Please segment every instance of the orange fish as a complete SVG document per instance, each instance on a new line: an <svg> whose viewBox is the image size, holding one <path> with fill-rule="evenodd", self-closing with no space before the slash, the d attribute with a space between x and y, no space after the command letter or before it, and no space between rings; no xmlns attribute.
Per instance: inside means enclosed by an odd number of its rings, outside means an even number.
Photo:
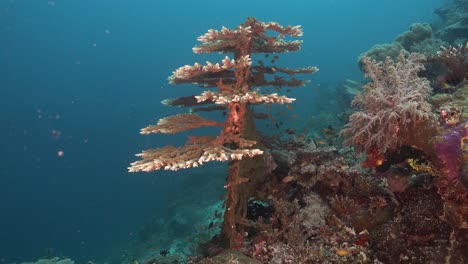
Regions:
<svg viewBox="0 0 468 264"><path fill-rule="evenodd" d="M303 141L304 140L306 136L302 134L297 137L297 138L299 141Z"/></svg>
<svg viewBox="0 0 468 264"><path fill-rule="evenodd" d="M285 177L282 179L283 184L284 183L287 183L294 180L295 178L294 176L290 175Z"/></svg>
<svg viewBox="0 0 468 264"><path fill-rule="evenodd" d="M342 249L338 249L336 252L337 255L344 257L350 256L351 255L349 251L346 249L340 248Z"/></svg>

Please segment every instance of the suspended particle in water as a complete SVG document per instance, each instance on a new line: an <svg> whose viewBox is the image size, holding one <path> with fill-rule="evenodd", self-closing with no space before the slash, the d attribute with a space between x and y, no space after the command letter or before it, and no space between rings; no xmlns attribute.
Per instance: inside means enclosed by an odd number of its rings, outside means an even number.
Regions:
<svg viewBox="0 0 468 264"><path fill-rule="evenodd" d="M59 150L57 153L58 158L59 157L62 157L64 155L64 151L63 150Z"/></svg>
<svg viewBox="0 0 468 264"><path fill-rule="evenodd" d="M59 130L53 129L51 132L51 133L55 140L61 139L60 138L62 134L63 133Z"/></svg>

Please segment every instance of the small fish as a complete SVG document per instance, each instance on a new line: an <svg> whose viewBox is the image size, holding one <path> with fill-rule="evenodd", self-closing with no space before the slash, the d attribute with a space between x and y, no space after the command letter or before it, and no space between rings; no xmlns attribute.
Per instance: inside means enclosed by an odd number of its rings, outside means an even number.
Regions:
<svg viewBox="0 0 468 264"><path fill-rule="evenodd" d="M286 107L287 109L292 110L293 108L293 106L289 104L287 104Z"/></svg>
<svg viewBox="0 0 468 264"><path fill-rule="evenodd" d="M254 112L253 115L254 118L261 119L267 119L271 118L271 115L266 113L258 113Z"/></svg>
<svg viewBox="0 0 468 264"><path fill-rule="evenodd" d="M298 136L297 139L297 140L302 141L307 137L303 134L302 134Z"/></svg>
<svg viewBox="0 0 468 264"><path fill-rule="evenodd" d="M169 250L167 249L163 249L165 250L162 250L159 252L161 256L165 256L164 257L168 255L169 254Z"/></svg>
<svg viewBox="0 0 468 264"><path fill-rule="evenodd" d="M336 251L336 255L337 254L342 257L345 257L350 256L350 252L346 249L341 248L343 249L339 249Z"/></svg>
<svg viewBox="0 0 468 264"><path fill-rule="evenodd" d="M336 137L336 130L331 126L326 127L328 128L323 128L323 131L325 135L328 139L332 139Z"/></svg>
<svg viewBox="0 0 468 264"><path fill-rule="evenodd" d="M453 87L446 83L443 83L441 88L444 89L449 89Z"/></svg>
<svg viewBox="0 0 468 264"><path fill-rule="evenodd" d="M319 146L318 145L317 141L313 138L311 139L315 146Z"/></svg>
<svg viewBox="0 0 468 264"><path fill-rule="evenodd" d="M268 58L269 56L269 54L265 54L265 58Z"/></svg>
<svg viewBox="0 0 468 264"><path fill-rule="evenodd" d="M291 181L295 180L295 177L291 175L284 177L282 180L283 183L287 183Z"/></svg>
<svg viewBox="0 0 468 264"><path fill-rule="evenodd" d="M286 129L285 133L286 131L286 133L291 135L294 134L295 134L295 129L291 128L287 128L289 129Z"/></svg>

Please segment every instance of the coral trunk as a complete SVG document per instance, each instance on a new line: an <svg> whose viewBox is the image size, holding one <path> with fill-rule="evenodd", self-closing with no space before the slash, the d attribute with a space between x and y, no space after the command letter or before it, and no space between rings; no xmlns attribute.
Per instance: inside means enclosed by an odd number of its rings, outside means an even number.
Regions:
<svg viewBox="0 0 468 264"><path fill-rule="evenodd" d="M252 158L235 161L230 162L228 180L226 187L228 192L227 195L226 208L224 217L223 232L224 237L229 248L238 249L243 246L243 239L246 227L248 225L247 216L247 204L249 199L255 195L255 191L258 186L265 178L266 165L262 156L258 156ZM256 132L252 113L247 104L243 103L233 103L229 104L230 111L227 121L227 125L223 133L229 133L224 138L237 137L247 137L257 141L256 148L265 149L259 141L259 137Z"/></svg>

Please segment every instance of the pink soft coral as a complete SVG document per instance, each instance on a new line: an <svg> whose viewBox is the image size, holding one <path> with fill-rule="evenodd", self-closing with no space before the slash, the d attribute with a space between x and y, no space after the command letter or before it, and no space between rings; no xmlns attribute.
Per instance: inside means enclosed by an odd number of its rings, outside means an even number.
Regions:
<svg viewBox="0 0 468 264"><path fill-rule="evenodd" d="M366 57L363 60L366 76L372 80L363 87L363 93L356 96L352 102L352 106L358 106L359 110L353 113L349 118L349 122L341 132L341 136L345 137L345 144L355 145L359 151L365 151L369 153L378 153L380 157L384 157L386 153L397 151L403 145L415 146L425 149L422 145L426 145L436 120L431 110L431 106L428 100L431 93L431 88L428 80L417 75L424 67L423 62L425 58L422 54L412 53L407 58L403 52L394 62L390 57L380 63Z"/></svg>

